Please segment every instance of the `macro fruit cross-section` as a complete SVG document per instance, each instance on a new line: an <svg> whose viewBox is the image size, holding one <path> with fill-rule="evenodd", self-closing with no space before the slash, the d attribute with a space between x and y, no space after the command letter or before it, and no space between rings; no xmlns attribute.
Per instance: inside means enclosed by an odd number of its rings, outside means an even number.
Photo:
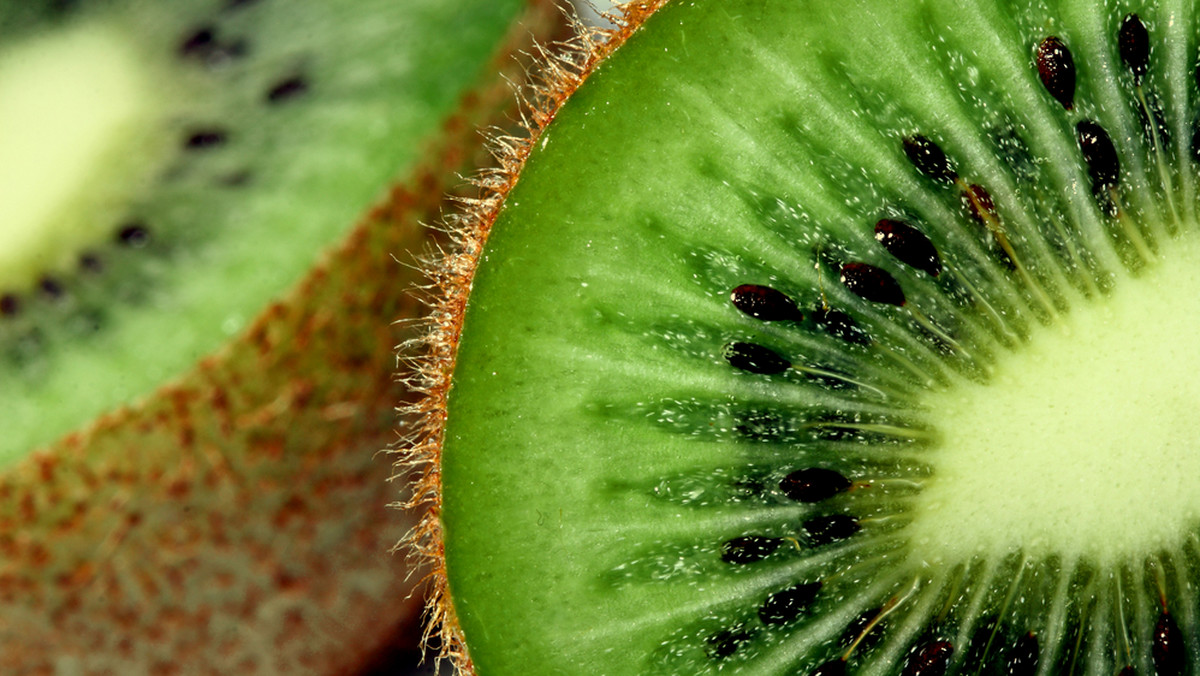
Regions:
<svg viewBox="0 0 1200 676"><path fill-rule="evenodd" d="M505 123L512 96L498 72L520 77L518 54L562 25L558 9L544 0L123 0L0 1L0 380L0 672L6 674L356 674L382 652L417 649L393 644L411 630L419 604L406 598L414 583L389 549L408 524L386 505L398 497L386 448L395 438L397 319L416 314L418 304L400 291L416 280L405 252L429 246L434 238L419 223L435 219L443 198L480 159L474 126Z"/></svg>
<svg viewBox="0 0 1200 676"><path fill-rule="evenodd" d="M434 508L417 544L440 559L444 586L433 607L461 670L481 676L572 674L904 674L1184 674L1200 672L1200 314L1200 226L1196 220L1200 149L1200 10L1189 2L1051 2L672 0L630 4L617 32L553 62L531 140L503 165L494 195L460 223L461 250L433 274L456 280L426 342L442 350L427 362L424 452L437 464L425 482Z"/></svg>

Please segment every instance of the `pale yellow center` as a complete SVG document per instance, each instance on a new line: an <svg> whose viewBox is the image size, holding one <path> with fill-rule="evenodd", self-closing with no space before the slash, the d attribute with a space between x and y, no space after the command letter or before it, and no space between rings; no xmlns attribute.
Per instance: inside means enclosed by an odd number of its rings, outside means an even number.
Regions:
<svg viewBox="0 0 1200 676"><path fill-rule="evenodd" d="M115 173L123 163L121 140L135 132L152 97L138 58L121 36L97 27L86 27L36 38L0 51L0 284L17 285L38 272L38 268L60 266L64 249L75 249L79 242L97 239L101 234L82 230L115 226L101 218L83 218L87 211L103 209L104 195L91 185L100 177L111 182L105 166L111 164Z"/></svg>
<svg viewBox="0 0 1200 676"><path fill-rule="evenodd" d="M928 402L943 442L930 456L935 471L919 498L912 529L916 554L931 561L962 561L977 553L993 554L1018 548L1034 554L1056 553L1110 561L1123 555L1151 552L1161 546L1180 546L1200 519L1200 248L1189 241L1137 278L1122 280L1109 298L1077 300L1058 326L1039 328L1029 344L1011 355L1003 352L987 385L967 384L932 396Z"/></svg>

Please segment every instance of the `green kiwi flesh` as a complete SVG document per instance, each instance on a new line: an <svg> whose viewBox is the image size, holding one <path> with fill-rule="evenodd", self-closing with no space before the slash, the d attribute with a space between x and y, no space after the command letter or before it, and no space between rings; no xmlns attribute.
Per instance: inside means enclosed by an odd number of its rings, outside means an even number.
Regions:
<svg viewBox="0 0 1200 676"><path fill-rule="evenodd" d="M382 198L389 183L408 173L419 159L420 144L455 107L458 96L472 83L524 3L520 0L282 1L208 0L169 3L131 0L115 2L19 2L0 6L0 121L6 130L3 144L5 220L0 229L0 406L4 411L0 462L9 463L109 410L143 395L245 329L267 302L295 284L323 250L344 236L366 206Z"/></svg>
<svg viewBox="0 0 1200 676"><path fill-rule="evenodd" d="M666 3L575 90L540 136L488 234L465 311L443 439L441 515L450 598L477 674L807 674L864 673L1180 674L1200 671L1200 418L1196 417L1200 248L1196 230L1197 10L1187 2L953 2L695 0Z"/></svg>

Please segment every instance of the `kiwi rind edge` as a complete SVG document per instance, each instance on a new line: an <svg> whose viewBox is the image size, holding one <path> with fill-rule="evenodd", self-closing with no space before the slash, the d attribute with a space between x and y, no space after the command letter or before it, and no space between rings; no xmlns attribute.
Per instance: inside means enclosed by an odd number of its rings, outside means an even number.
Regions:
<svg viewBox="0 0 1200 676"><path fill-rule="evenodd" d="M476 674L453 603L444 556L444 535L440 519L442 505L441 462L448 399L468 297L489 233L526 161L559 109L607 57L629 39L667 0L632 0L618 4L600 16L612 27L595 26L584 22L571 8L564 9L574 35L564 40L535 46L536 63L526 84L515 88L520 110L520 134L490 133L485 140L496 164L470 179L476 196L459 200L460 210L446 214L438 227L448 233L449 245L419 260L425 283L417 291L430 310L418 321L417 336L399 346L400 359L407 367L400 380L416 400L397 407L402 418L413 421L403 432L397 468L413 476L409 497L397 506L420 515L418 522L395 547L407 553L414 570L425 570L426 600L422 649L432 652L436 666L447 660L459 676Z"/></svg>

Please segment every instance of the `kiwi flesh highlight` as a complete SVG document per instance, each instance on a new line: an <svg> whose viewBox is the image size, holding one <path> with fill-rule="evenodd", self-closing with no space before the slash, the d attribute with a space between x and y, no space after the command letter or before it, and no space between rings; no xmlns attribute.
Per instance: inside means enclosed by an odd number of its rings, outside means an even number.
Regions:
<svg viewBox="0 0 1200 676"><path fill-rule="evenodd" d="M603 60L587 48L553 64L556 80L530 139L500 171L507 178L460 232L464 255L441 269L469 277L469 288L452 289L426 342L441 350L428 364L422 450L435 464L426 482L432 514L416 545L445 565L435 611L461 670L486 676L558 674L1200 674L1200 508L1196 370L1197 224L1200 11L1186 2L952 2L683 0L631 5Z"/></svg>
<svg viewBox="0 0 1200 676"><path fill-rule="evenodd" d="M395 261L397 252L430 245L419 223L435 219L443 196L477 162L475 125L501 123L511 107L507 84L493 80L497 69L519 76L515 55L555 32L560 13L549 2L503 2L283 3L262 1L200 3L10 3L0 8L6 55L50 65L28 96L81 84L69 69L106 61L106 50L157 53L164 86L209 83L168 106L174 112L141 129L127 128L99 145L154 135L133 145L161 146L166 156L130 159L108 147L102 159L138 166L116 178L102 171L46 212L92 220L49 233L70 269L35 259L5 292L0 329L17 369L6 371L5 447L12 457L0 478L0 602L6 622L0 634L0 671L7 673L356 673L411 624L410 582L387 547L406 526L384 508L395 493L381 449L394 439L393 347L399 334L387 321L417 313L413 300L389 292L382 280L408 285L416 274ZM89 414L43 393L27 399L33 420L20 399L62 365L84 365L68 375L96 407L141 397L84 425ZM192 364L192 334L206 331L205 316L236 317L244 326L232 342ZM196 111L229 125L225 139L192 140ZM123 317L160 313L134 323L158 329L122 346ZM189 285L191 271L213 283L211 294L170 295ZM29 74L0 60L0 90ZM78 429L35 452L30 446L55 435L59 418ZM239 241L240 233L191 232L223 222L235 231L268 230ZM125 381L90 391L115 365ZM223 104L208 97L219 84L236 90ZM258 252L261 265L244 255L264 240L283 242ZM203 300L212 306L190 315L175 308ZM171 353L176 340L187 345L161 363L145 352ZM97 363L68 351L104 353ZM20 114L0 104L8 124ZM293 275L268 292L273 276ZM145 215L136 226L116 216ZM209 278L201 263L225 271ZM146 279L163 284L139 291Z"/></svg>

